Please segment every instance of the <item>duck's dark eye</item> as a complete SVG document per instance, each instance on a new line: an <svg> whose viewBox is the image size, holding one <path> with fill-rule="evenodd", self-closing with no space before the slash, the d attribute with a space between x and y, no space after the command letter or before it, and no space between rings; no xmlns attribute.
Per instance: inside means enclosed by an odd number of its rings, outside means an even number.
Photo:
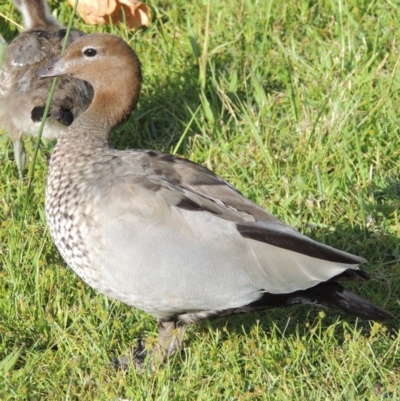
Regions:
<svg viewBox="0 0 400 401"><path fill-rule="evenodd" d="M94 57L97 53L98 52L94 49L92 48L88 48L83 52L85 56L92 57Z"/></svg>

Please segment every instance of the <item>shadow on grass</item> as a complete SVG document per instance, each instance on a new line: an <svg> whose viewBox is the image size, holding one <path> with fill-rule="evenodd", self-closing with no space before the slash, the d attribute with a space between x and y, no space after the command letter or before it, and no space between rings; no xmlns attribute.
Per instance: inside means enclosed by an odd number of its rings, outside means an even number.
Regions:
<svg viewBox="0 0 400 401"><path fill-rule="evenodd" d="M226 89L232 73L237 70L236 60L231 54L214 56L209 60L207 80L203 90L199 78L200 73L197 59L192 58L186 61L185 66L181 71L153 77L153 86L150 82L146 86L146 76L144 76L144 85L137 108L126 123L113 133L111 140L112 144L118 149L151 149L168 152L175 148L184 133L185 137L181 143L177 153L187 158L191 157L186 146L190 137L205 132L214 138L214 133L223 126L227 127L232 117L224 102L223 97L229 98L230 106L240 108L240 102L245 100L249 107L258 106L256 100L240 85L235 85L235 89L231 91ZM271 74L271 81L265 80L260 85L266 94L284 90L284 85Z"/></svg>
<svg viewBox="0 0 400 401"><path fill-rule="evenodd" d="M159 77L163 82L155 86L145 89L141 94L138 106L127 122L112 134L111 143L118 149L152 149L167 152L176 145L200 104L196 73L188 71L171 79L167 77ZM182 144L182 149L185 149L188 138L197 132L197 126L192 123Z"/></svg>

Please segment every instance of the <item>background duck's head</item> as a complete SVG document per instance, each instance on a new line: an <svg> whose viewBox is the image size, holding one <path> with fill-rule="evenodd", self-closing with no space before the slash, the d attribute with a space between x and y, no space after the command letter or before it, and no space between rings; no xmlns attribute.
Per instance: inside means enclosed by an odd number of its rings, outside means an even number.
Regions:
<svg viewBox="0 0 400 401"><path fill-rule="evenodd" d="M12 0L15 6L23 16L24 26L25 30L29 30L41 28L51 29L52 28L57 29L61 29L63 26L52 16L47 4L45 0Z"/></svg>

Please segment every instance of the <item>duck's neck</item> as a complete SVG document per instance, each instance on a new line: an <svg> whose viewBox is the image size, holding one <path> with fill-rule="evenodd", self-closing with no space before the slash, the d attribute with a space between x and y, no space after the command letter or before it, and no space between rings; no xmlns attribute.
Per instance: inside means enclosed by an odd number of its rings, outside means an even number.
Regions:
<svg viewBox="0 0 400 401"><path fill-rule="evenodd" d="M22 15L24 23L25 30L28 30L40 28L50 28L59 29L64 27L52 16L45 0L23 0L21 1L15 1L16 6Z"/></svg>
<svg viewBox="0 0 400 401"><path fill-rule="evenodd" d="M104 144L108 143L108 138L113 129L119 126L130 114L137 100L136 98L132 99L132 96L124 96L124 92L117 92L114 87L107 90L103 90L96 92L93 101L87 110L77 118L65 134L67 141L91 143L96 144Z"/></svg>

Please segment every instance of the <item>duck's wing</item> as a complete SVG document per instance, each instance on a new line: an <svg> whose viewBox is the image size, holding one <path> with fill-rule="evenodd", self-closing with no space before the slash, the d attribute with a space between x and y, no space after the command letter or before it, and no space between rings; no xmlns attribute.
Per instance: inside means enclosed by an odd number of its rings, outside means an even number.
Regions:
<svg viewBox="0 0 400 401"><path fill-rule="evenodd" d="M108 164L114 170L109 175L102 169L101 209L93 213L104 216L102 221L108 221L107 225L112 228L113 236L107 236L117 250L121 237L132 238L137 234L139 219L143 232L150 231L150 227L158 227L153 235L161 236L162 245L178 256L167 265L174 271L173 276L178 276L181 269L188 269L188 265L177 267L182 260L190 260L191 266L202 266L205 262L217 259L232 266L232 271L241 271L251 277L260 289L272 293L288 293L309 288L332 279L365 280L369 276L357 268L359 264L366 261L362 258L335 249L304 236L246 198L221 178L206 168L180 158L151 151L127 151L124 155L119 152L114 162ZM149 247L145 254L159 251L157 243L150 235L145 238L143 247ZM179 243L184 244L187 238L192 245L197 243L197 250L189 250ZM219 267L215 267L214 279L219 276ZM126 250L135 257L137 250L133 249ZM90 186L98 188L98 182ZM132 234L128 236L127 231L132 230Z"/></svg>
<svg viewBox="0 0 400 401"><path fill-rule="evenodd" d="M173 184L181 193L182 200L174 206L188 210L210 212L221 218L235 222L238 230L243 237L263 242L320 259L335 261L341 263L350 263L357 264L364 263L365 259L338 250L312 240L287 225L270 213L245 197L235 188L220 177L205 167L184 159L167 154L150 151L145 151L148 161L146 165L147 171Z"/></svg>
<svg viewBox="0 0 400 401"><path fill-rule="evenodd" d="M185 159L180 158L172 155L153 151L142 151L146 156L147 162L145 162L147 171L152 173L175 185L177 188L184 189L190 193L194 203L198 202L201 204L207 200L209 205L213 204L218 205L226 213L233 212L241 222L254 222L263 220L286 226L286 225L273 215L243 196L239 191L223 179L205 167ZM190 209L190 205L186 205L187 209ZM223 218L224 214L220 217Z"/></svg>

